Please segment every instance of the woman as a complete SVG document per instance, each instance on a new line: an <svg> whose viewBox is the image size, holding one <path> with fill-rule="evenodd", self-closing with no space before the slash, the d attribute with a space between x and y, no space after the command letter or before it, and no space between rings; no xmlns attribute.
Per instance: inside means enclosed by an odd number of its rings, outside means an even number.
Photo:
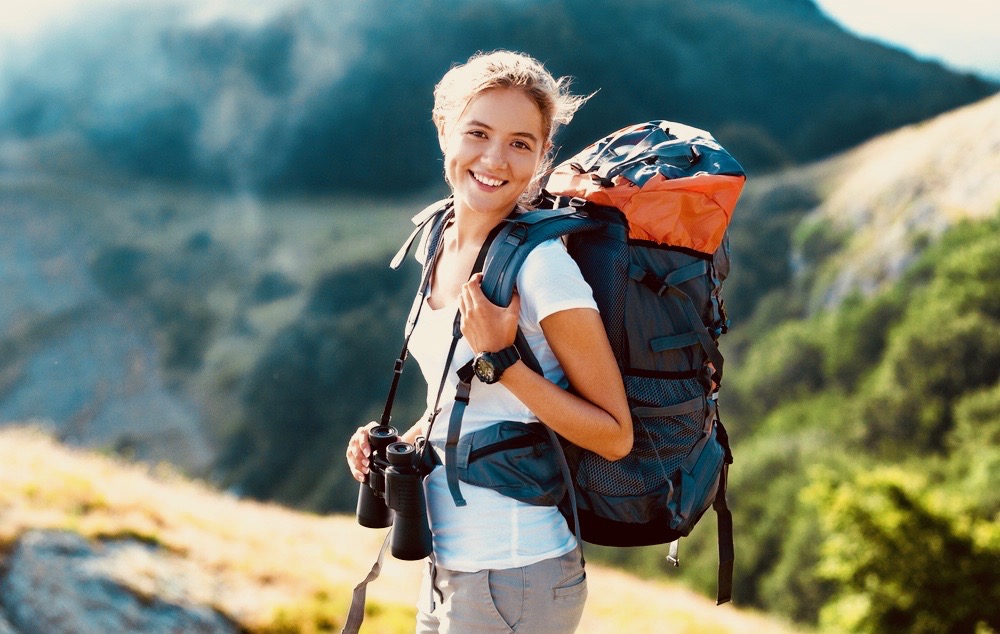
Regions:
<svg viewBox="0 0 1000 634"><path fill-rule="evenodd" d="M521 54L502 51L478 55L447 73L436 88L433 116L444 157L446 179L453 192L454 219L442 232L428 295L409 346L428 383L428 410L433 408L451 340L455 310L460 311L463 339L456 350L430 440L436 450L442 449L457 379L455 372L478 353L497 353L513 345L518 324L544 371L544 378L517 359L492 385L475 379L462 427L463 435L502 421L543 422L569 441L612 460L625 456L632 447L632 424L621 379L590 289L559 239L543 243L530 253L517 277L517 293L507 309L493 305L480 290L481 274L469 276L488 233L522 203L535 197L557 126L568 122L585 99L568 94L566 78L555 80L538 61ZM449 490L442 464L424 479L435 561L426 575L418 609L417 632L573 632L580 621L587 587L578 544L557 507L531 506L490 490L461 483L467 506L456 506ZM368 471L368 431L374 422L354 433L346 454L354 477L362 482ZM420 420L402 436L410 442L427 433L428 421Z"/></svg>

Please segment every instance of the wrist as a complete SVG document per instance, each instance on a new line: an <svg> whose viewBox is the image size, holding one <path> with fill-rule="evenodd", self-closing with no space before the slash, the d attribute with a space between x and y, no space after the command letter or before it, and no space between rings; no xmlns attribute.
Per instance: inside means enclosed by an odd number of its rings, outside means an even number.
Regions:
<svg viewBox="0 0 1000 634"><path fill-rule="evenodd" d="M511 367L520 360L520 355L515 346L511 344L495 352L482 352L476 355L473 361L473 369L476 375L483 383L492 384L500 381L505 371Z"/></svg>

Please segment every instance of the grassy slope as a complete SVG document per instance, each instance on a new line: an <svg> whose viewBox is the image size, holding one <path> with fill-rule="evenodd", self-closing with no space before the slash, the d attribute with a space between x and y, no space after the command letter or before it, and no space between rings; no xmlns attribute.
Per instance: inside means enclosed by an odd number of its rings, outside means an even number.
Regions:
<svg viewBox="0 0 1000 634"><path fill-rule="evenodd" d="M37 430L14 427L0 432L0 553L8 552L21 532L34 528L68 529L91 538L131 537L157 544L183 562L187 599L211 605L254 633L327 631L339 628L339 619L345 614L350 591L373 560L384 532L360 528L350 516L320 517L275 506L241 501L175 475L168 467L148 468L61 446ZM580 632L689 632L791 632L789 626L729 606L715 607L710 600L674 585L647 581L591 564L589 601ZM371 587L366 631L410 631L421 563L387 559L382 577ZM132 564L117 572L117 576L139 592L149 595L175 591L177 583L152 566Z"/></svg>

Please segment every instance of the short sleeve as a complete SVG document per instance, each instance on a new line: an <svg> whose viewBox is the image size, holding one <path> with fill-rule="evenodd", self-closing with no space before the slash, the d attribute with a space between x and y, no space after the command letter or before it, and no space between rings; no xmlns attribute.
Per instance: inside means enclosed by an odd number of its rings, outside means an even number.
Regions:
<svg viewBox="0 0 1000 634"><path fill-rule="evenodd" d="M597 310L591 287L584 279L577 264L568 253L561 239L553 239L540 244L527 256L518 275L517 286L521 299L521 312L522 328L540 332L540 322L550 315L565 310L577 308L590 308Z"/></svg>

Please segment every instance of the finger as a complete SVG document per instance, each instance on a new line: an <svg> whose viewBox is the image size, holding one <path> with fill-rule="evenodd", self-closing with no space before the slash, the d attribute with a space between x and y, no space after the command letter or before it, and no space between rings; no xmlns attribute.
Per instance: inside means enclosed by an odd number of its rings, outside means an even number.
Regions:
<svg viewBox="0 0 1000 634"><path fill-rule="evenodd" d="M521 298L515 287L508 309L510 312L519 313L521 302Z"/></svg>
<svg viewBox="0 0 1000 634"><path fill-rule="evenodd" d="M477 275L481 281L481 275L478 274L463 285L463 295L467 295L470 308L474 309L477 307L481 300L485 300L485 296L482 291L480 284L476 279Z"/></svg>
<svg viewBox="0 0 1000 634"><path fill-rule="evenodd" d="M369 462L368 458L369 452L367 447L352 446L348 449L347 456L349 461L353 464L367 466Z"/></svg>

